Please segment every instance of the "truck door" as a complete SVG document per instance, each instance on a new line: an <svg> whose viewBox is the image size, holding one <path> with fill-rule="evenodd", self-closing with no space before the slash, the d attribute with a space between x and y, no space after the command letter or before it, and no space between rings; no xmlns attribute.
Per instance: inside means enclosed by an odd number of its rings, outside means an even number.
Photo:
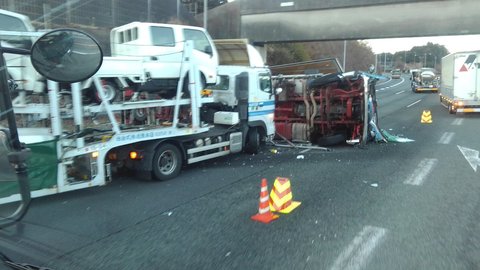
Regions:
<svg viewBox="0 0 480 270"><path fill-rule="evenodd" d="M275 131L273 122L275 105L274 101L274 97L271 80L271 73L267 70L257 70L252 73L256 75L252 77L250 84L249 103L248 112L249 120L249 124L254 126L259 125L264 126L268 135L273 135Z"/></svg>

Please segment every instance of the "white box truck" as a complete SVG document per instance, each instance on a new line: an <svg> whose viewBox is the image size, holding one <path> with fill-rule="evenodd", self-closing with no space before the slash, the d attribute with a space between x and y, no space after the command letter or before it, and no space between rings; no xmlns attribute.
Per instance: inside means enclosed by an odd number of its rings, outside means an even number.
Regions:
<svg viewBox="0 0 480 270"><path fill-rule="evenodd" d="M440 100L443 105L448 108L450 114L454 114L457 112L480 112L480 74L479 70L480 64L480 51L472 51L470 52L460 52L450 54L442 58L442 68L440 94Z"/></svg>

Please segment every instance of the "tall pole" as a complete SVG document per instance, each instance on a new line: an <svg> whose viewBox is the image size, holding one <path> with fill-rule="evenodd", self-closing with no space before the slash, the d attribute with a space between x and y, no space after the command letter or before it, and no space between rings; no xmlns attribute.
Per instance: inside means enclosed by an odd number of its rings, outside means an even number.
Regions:
<svg viewBox="0 0 480 270"><path fill-rule="evenodd" d="M180 0L177 0L177 20L180 20Z"/></svg>
<svg viewBox="0 0 480 270"><path fill-rule="evenodd" d="M386 70L386 53L384 53L384 69L383 71L385 74Z"/></svg>
<svg viewBox="0 0 480 270"><path fill-rule="evenodd" d="M208 1L206 0L204 0L203 17L203 26L207 31L207 21L208 19L207 15L208 5Z"/></svg>
<svg viewBox="0 0 480 270"><path fill-rule="evenodd" d="M151 22L151 0L148 0L147 3L147 21L150 22Z"/></svg>
<svg viewBox="0 0 480 270"><path fill-rule="evenodd" d="M345 70L346 65L345 67L346 61L346 50L347 42L348 41L344 40L343 56L343 69L345 72L346 68Z"/></svg>
<svg viewBox="0 0 480 270"><path fill-rule="evenodd" d="M426 67L426 61L427 53L424 53L424 67Z"/></svg>
<svg viewBox="0 0 480 270"><path fill-rule="evenodd" d="M116 19L117 15L117 0L111 0L112 17L112 24L115 28L117 21Z"/></svg>
<svg viewBox="0 0 480 270"><path fill-rule="evenodd" d="M406 69L406 51L404 51L404 72Z"/></svg>

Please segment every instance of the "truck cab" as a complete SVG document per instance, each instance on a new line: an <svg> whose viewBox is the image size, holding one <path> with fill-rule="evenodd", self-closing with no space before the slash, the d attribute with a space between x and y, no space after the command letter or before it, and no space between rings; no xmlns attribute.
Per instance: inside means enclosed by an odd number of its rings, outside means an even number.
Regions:
<svg viewBox="0 0 480 270"><path fill-rule="evenodd" d="M182 25L137 22L133 22L128 24L112 29L110 34L111 52L113 57L142 57L148 60L144 63L145 68L148 72L151 79L146 83L141 86L141 91L154 91L159 89L168 90L175 90L180 77L185 77L186 74L180 74L181 70L185 41L192 40L194 44L193 59L198 59L198 68L202 75L203 82L207 85L215 84L217 79L216 74L218 63L218 55L212 40L207 32L204 28Z"/></svg>
<svg viewBox="0 0 480 270"><path fill-rule="evenodd" d="M275 104L274 94L271 81L271 74L269 69L264 67L225 66L219 66L219 82L217 85L210 87L217 108L223 111L235 111L239 112L239 118L246 120L250 128L256 128L259 135L262 139L269 136L273 136L275 132L274 121L273 123Z"/></svg>

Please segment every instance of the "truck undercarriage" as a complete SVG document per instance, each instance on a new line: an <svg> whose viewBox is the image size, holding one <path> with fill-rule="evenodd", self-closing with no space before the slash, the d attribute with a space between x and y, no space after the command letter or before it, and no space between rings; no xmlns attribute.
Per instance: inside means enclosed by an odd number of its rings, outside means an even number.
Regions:
<svg viewBox="0 0 480 270"><path fill-rule="evenodd" d="M277 96L275 114L275 123L277 136L293 141L306 141L323 146L349 142L365 142L372 137L372 128L376 129L377 118L376 113L375 80L359 72L351 72L345 73L338 72L325 75L321 74L306 75L302 74L278 75L274 78L283 91ZM333 60L325 60L332 62Z"/></svg>

